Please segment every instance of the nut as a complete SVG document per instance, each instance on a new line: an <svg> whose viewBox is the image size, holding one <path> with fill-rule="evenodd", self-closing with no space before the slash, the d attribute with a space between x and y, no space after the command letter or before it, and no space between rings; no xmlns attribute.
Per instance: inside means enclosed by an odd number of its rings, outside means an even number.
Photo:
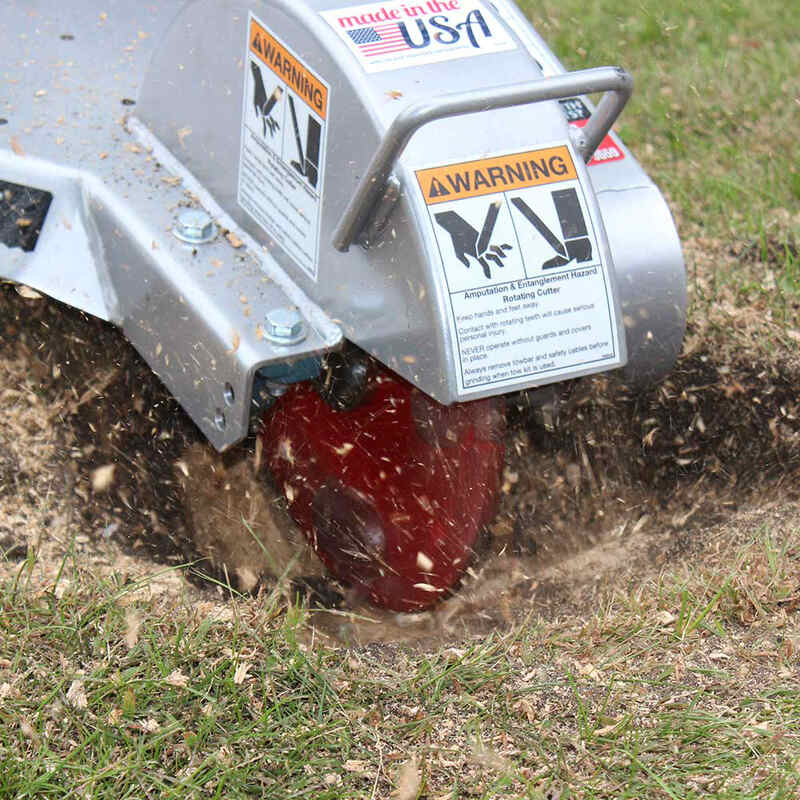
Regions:
<svg viewBox="0 0 800 800"><path fill-rule="evenodd" d="M279 344L295 344L306 338L306 326L302 316L295 308L280 307L269 310L266 315L266 335L269 340Z"/></svg>
<svg viewBox="0 0 800 800"><path fill-rule="evenodd" d="M195 245L207 243L213 240L216 235L215 225L209 214L202 209L188 208L179 212L173 232L180 241Z"/></svg>

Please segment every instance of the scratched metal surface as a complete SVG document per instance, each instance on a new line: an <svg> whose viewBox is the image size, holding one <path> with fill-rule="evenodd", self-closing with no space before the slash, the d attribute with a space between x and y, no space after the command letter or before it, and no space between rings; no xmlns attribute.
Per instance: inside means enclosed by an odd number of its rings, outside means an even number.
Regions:
<svg viewBox="0 0 800 800"><path fill-rule="evenodd" d="M152 55L183 2L134 4L120 0L99 5L89 0L68 3L10 0L0 18L0 40L4 42L5 65L0 86L0 179L49 191L54 198L34 252L0 246L0 275L29 285L53 297L120 326L128 338L216 447L226 449L247 434L253 374L262 365L329 349L341 341L338 329L301 294L254 241L250 247L233 247L223 236L195 251L170 234L178 208L193 204L202 190L170 154L130 133L125 118L135 111ZM312 324L306 341L291 347L275 347L262 336L263 309L300 304ZM223 209L215 209L217 219L225 217Z"/></svg>

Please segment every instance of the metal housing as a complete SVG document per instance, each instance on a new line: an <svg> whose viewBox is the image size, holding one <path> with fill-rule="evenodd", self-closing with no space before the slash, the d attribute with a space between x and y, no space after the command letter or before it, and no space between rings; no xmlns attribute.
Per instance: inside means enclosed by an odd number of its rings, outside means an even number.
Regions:
<svg viewBox="0 0 800 800"><path fill-rule="evenodd" d="M129 339L217 448L225 449L246 435L253 376L260 367L325 352L350 339L443 404L551 381L534 379L466 395L458 389L439 253L429 231L424 200L413 188L415 170L429 165L571 141L583 147L556 100L528 103L543 83L598 88L590 82L571 84L562 67L510 0L489 4L517 46L484 56L366 74L320 13L340 6L330 0L198 0L143 6L113 1L104 15L88 0L57 5L50 0L12 0L0 22L0 35L10 46L10 72L16 79L0 104L0 179L50 191L54 197L34 252L0 247L0 273L120 326ZM321 211L319 264L313 277L238 204L248 18L252 13L329 85L330 96ZM624 160L577 168L602 229L597 237L610 265L615 319L629 380L658 380L675 363L685 328L686 286L679 241L663 197L627 149ZM409 109L443 105L451 95L462 95L459 116L436 117L414 128L389 160L393 168L376 176L376 161ZM171 235L177 211L186 205L201 205L216 219L221 233L213 242L191 247ZM283 306L300 309L310 333L300 344L282 346L263 335L264 313ZM366 175L388 196L368 215L348 214ZM359 227L369 244L346 247ZM607 109L603 105L591 124L600 125ZM501 95L514 103L488 101Z"/></svg>

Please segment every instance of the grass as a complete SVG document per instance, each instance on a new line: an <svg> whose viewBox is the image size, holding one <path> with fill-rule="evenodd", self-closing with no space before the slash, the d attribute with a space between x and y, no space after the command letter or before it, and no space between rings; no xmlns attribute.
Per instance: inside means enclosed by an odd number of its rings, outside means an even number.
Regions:
<svg viewBox="0 0 800 800"><path fill-rule="evenodd" d="M709 235L753 239L763 236L782 238L800 233L800 144L794 133L800 108L800 39L797 35L796 8L780 0L710 0L701 4L685 0L626 2L603 0L591 3L545 1L521 4L568 67L573 69L606 63L621 64L634 74L637 89L619 124L622 137L670 197L681 218Z"/></svg>
<svg viewBox="0 0 800 800"><path fill-rule="evenodd" d="M588 4L572 0L522 1L521 6L569 69L618 63L633 73L637 87L617 126L623 139L668 198L682 238L693 291L691 297L695 318L715 318L722 303L753 311L777 324L772 334L785 340L787 328L796 332L800 324L800 141L794 134L800 110L800 47L794 6L781 0L710 0L701 4L685 0L621 2L602 0ZM723 333L739 326L727 317L720 322ZM754 257L742 259L742 253L753 247Z"/></svg>
<svg viewBox="0 0 800 800"><path fill-rule="evenodd" d="M800 796L800 594L800 529L757 526L744 538L724 535L674 565L605 589L577 613L527 618L489 636L421 650L395 645L346 648L316 633L307 611L272 593L248 600L232 594L225 605L195 595L187 585L182 599L130 580L120 571L101 578L86 568L77 550L69 548L52 582L34 582L37 555L33 550L0 585L0 798L300 797L327 798L523 798L706 798L787 800ZM796 326L800 263L791 243L798 233L799 153L796 132L800 40L792 3L710 0L706 3L545 0L524 4L539 29L571 68L618 62L634 72L638 89L620 127L623 137L671 199L684 230L710 241L755 246L772 277L729 264L708 288L707 306L728 290L741 308L761 299L781 306L784 323Z"/></svg>
<svg viewBox="0 0 800 800"><path fill-rule="evenodd" d="M691 798L795 798L800 790L800 702L797 666L800 630L797 618L800 530L778 543L764 530L757 530L718 567L688 565L624 590L616 588L592 616L561 621L530 618L506 631L425 654L402 648L342 648L313 639L303 608L283 608L273 596L221 606L144 597L141 585L94 579L71 562L64 569L65 590L25 591L24 581L5 586L0 603L0 716L0 797L385 797L399 785L399 797L480 797Z"/></svg>

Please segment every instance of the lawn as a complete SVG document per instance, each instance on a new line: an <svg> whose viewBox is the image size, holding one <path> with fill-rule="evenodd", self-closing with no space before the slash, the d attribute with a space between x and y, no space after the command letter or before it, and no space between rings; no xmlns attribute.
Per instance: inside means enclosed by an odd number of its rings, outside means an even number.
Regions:
<svg viewBox="0 0 800 800"><path fill-rule="evenodd" d="M467 591L457 613L393 618L382 635L371 635L370 610L308 609L282 581L246 598L229 587L199 589L182 578L185 565L161 567L122 555L113 541L90 541L77 516L64 517L59 480L35 486L36 543L58 529L50 548L4 549L0 573L0 797L5 798L358 798L525 798L792 799L800 796L800 476L798 346L800 339L800 143L800 43L796 8L776 0L693 3L526 1L523 8L569 69L619 63L635 75L637 89L619 124L620 134L668 197L684 240L691 291L691 318L681 388L660 391L665 404L694 406L707 388L698 377L710 362L727 381L717 397L743 416L767 407L775 412L764 432L783 444L767 469L755 441L739 443L739 465L749 478L763 471L765 481L754 496L734 482L707 516L697 517L705 495L730 477L729 441L708 443L702 473L683 465L680 480L584 550L519 579L530 599L509 590L495 572L476 576L492 614ZM30 411L13 437L38 442L29 459L59 463L45 402L22 378L1 397ZM0 523L17 513L0 486ZM494 569L528 569L533 562L501 562ZM705 427L699 411L690 422L698 437ZM747 363L752 387L737 376Z"/></svg>

